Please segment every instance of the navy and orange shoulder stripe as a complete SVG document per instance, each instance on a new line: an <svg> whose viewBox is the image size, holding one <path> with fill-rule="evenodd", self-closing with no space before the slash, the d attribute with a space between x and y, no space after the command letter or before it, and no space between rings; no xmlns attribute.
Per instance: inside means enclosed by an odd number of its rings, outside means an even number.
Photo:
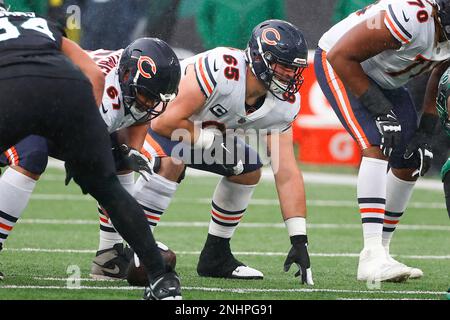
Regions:
<svg viewBox="0 0 450 320"><path fill-rule="evenodd" d="M395 37L399 39L403 43L408 44L412 40L412 36L410 32L400 23L400 21L397 16L396 16L391 4L389 4L388 7L388 11L386 15L386 20L388 24L389 29L393 32Z"/></svg>
<svg viewBox="0 0 450 320"><path fill-rule="evenodd" d="M208 59L208 55L200 55L195 62L195 69L196 77L202 91L207 98L212 94L217 84L210 67Z"/></svg>

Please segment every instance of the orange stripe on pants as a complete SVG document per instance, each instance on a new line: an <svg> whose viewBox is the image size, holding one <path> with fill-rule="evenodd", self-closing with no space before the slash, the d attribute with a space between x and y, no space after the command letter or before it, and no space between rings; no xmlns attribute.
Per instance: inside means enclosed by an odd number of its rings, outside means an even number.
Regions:
<svg viewBox="0 0 450 320"><path fill-rule="evenodd" d="M366 136L353 112L346 90L342 82L334 72L335 77L332 81L330 74L331 73L326 58L326 53L324 50L322 53L322 64L329 86L348 128L350 129L352 135L362 150L363 150L371 146ZM337 86L339 90L342 95L343 101L340 99L339 94L337 90L334 85L333 81L336 81Z"/></svg>
<svg viewBox="0 0 450 320"><path fill-rule="evenodd" d="M157 156L161 157L165 157L168 156L164 151L163 149L151 135L147 133L145 140L155 151ZM149 158L152 158L152 156L148 150L145 150L145 146L143 149L142 147L142 153Z"/></svg>

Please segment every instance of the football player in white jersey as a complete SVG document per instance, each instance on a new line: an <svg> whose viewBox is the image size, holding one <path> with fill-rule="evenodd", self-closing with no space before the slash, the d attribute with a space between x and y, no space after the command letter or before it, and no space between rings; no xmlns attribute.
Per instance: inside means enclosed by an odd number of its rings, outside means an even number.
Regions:
<svg viewBox="0 0 450 320"><path fill-rule="evenodd" d="M408 91L404 86L410 79L432 69L424 104L424 110L435 102L439 78L446 68L445 60L449 58L447 26L443 21L448 14L448 0L381 0L352 14L334 26L321 37L315 57L315 69L321 88L343 125L361 148L363 156L358 175L357 196L362 220L364 247L360 254L357 279L364 281L403 281L409 278L419 278L424 274L420 269L408 267L392 258L389 251L392 235L408 203L416 180L428 170L433 155L430 146L430 139L438 119L435 114L424 112L419 123L417 113Z"/></svg>
<svg viewBox="0 0 450 320"><path fill-rule="evenodd" d="M181 70L177 56L165 42L156 38L142 38L135 41L123 50L113 51L100 50L88 52L90 56L103 71L105 79L105 88L100 102L99 111L111 135L121 184L131 193L131 189L134 184L133 169L147 177L151 171L151 163L137 151L141 149L150 121L164 111L169 101L173 100L176 96L181 75ZM10 166L0 178L0 249L28 203L37 181L46 168L49 155L58 158L59 153L48 140L39 136L29 136L0 156L0 164ZM125 255L123 246L108 247L100 248L96 259L97 263L93 273L102 273L106 256L118 258ZM124 275L128 262L118 270Z"/></svg>
<svg viewBox="0 0 450 320"><path fill-rule="evenodd" d="M142 153L160 159L160 165L148 182L139 178L135 187L135 197L143 207L151 226L155 227L169 204L183 176L186 165L196 169L212 172L223 176L217 186L212 199L211 216L208 235L197 266L199 276L246 279L263 279L263 273L245 265L234 257L230 248L230 240L244 215L254 190L260 178L262 164L257 152L230 131L253 129L268 136L268 148L272 153L271 157L281 209L292 245L285 263L286 272L294 262L300 269L295 276L300 276L302 283L313 284L307 247L305 194L302 175L297 165L294 154L291 125L300 110L300 95L298 91L303 81L302 72L307 66L307 47L304 37L297 27L287 22L278 20L268 20L255 27L246 50L219 47L182 61L182 76L179 95L168 107L165 113L153 122L146 139ZM213 161L207 161L207 155L212 155ZM273 144L278 139L278 145Z"/></svg>

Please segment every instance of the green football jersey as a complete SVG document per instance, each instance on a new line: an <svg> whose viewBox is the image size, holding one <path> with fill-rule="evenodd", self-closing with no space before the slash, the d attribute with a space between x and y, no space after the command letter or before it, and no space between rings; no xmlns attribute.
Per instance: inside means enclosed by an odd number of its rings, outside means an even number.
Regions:
<svg viewBox="0 0 450 320"><path fill-rule="evenodd" d="M442 126L443 130L450 136L450 122L448 118L448 107L447 102L450 95L450 68L448 68L442 76L439 83L438 93L437 97L436 106Z"/></svg>

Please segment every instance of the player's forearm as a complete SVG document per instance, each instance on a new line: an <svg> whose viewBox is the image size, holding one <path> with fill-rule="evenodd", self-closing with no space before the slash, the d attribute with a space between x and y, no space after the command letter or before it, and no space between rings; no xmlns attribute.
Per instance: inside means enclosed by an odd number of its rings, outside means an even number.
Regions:
<svg viewBox="0 0 450 320"><path fill-rule="evenodd" d="M136 150L141 150L144 143L145 139L150 123L145 124L141 124L128 127L118 131L118 139L119 143L123 143Z"/></svg>
<svg viewBox="0 0 450 320"><path fill-rule="evenodd" d="M369 79L365 73L359 62L343 54L338 51L332 55L327 57L335 72L339 77L342 81L356 97L360 97L362 95L368 90L370 83Z"/></svg>
<svg viewBox="0 0 450 320"><path fill-rule="evenodd" d="M105 78L103 73L99 67L95 63L76 43L66 38L63 38L61 50L75 65L79 67L91 83L93 88L93 92L97 105L100 106L102 102L103 95L105 83Z"/></svg>
<svg viewBox="0 0 450 320"><path fill-rule="evenodd" d="M307 209L306 208L306 200L303 177L300 171L296 167L294 170L287 172L279 172L275 174L275 181L281 208L282 215L284 220L287 220L294 217L301 217L306 218Z"/></svg>
<svg viewBox="0 0 450 320"><path fill-rule="evenodd" d="M307 235L306 224L306 203L303 180L302 176L299 170L295 171L289 175L283 173L275 175L276 183L282 215L287 229L288 234L291 238L291 240L296 236Z"/></svg>
<svg viewBox="0 0 450 320"><path fill-rule="evenodd" d="M385 12L383 11L372 17L367 19L366 23L361 23L357 25L344 35L327 54L327 59L335 71L342 81L356 97L360 97L369 89L370 81L362 68L361 63L372 57L373 57L384 51L392 49L397 50L402 46L392 35L389 29L382 23L378 23L385 20ZM379 25L379 28L371 28L375 25Z"/></svg>
<svg viewBox="0 0 450 320"><path fill-rule="evenodd" d="M165 116L164 120L162 115L160 119L156 119L152 121L151 126L152 130L161 135L174 140L183 141L186 143L193 144L198 136L198 134L194 124L192 121L185 119L169 119Z"/></svg>

